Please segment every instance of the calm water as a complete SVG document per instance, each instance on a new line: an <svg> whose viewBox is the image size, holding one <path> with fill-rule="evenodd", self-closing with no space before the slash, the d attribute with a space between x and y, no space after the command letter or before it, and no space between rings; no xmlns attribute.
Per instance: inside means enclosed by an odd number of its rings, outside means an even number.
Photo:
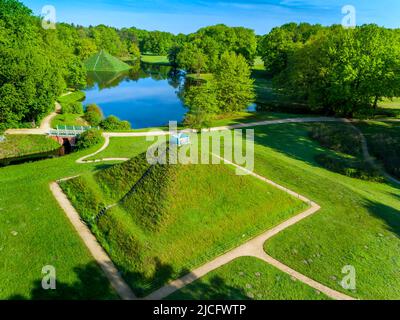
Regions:
<svg viewBox="0 0 400 320"><path fill-rule="evenodd" d="M141 66L137 66L127 73L89 73L88 78L89 87L86 91L86 97L85 104L95 103L100 106L105 116L114 115L123 120L128 120L131 124L132 128L143 128L167 125L169 121L182 121L187 111L179 96L179 92L184 83L184 78L183 74L166 66L155 66L143 64Z"/></svg>

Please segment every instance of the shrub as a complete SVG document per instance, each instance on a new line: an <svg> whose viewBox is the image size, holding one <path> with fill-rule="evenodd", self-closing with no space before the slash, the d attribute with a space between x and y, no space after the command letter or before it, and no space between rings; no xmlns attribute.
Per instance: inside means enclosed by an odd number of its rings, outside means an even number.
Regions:
<svg viewBox="0 0 400 320"><path fill-rule="evenodd" d="M364 180L378 182L383 182L384 178L381 176L379 171L370 164L366 162L355 159L336 156L324 154L320 154L315 157L316 162L325 168L331 171L345 175L349 177Z"/></svg>
<svg viewBox="0 0 400 320"><path fill-rule="evenodd" d="M96 217L100 212L106 206L101 197L91 190L90 186L86 182L85 177L78 177L73 179L62 182L60 186L63 190L78 212L83 220L90 225L94 223Z"/></svg>
<svg viewBox="0 0 400 320"><path fill-rule="evenodd" d="M86 131L79 136L77 141L76 148L79 150L86 149L96 145L102 142L102 134L100 130L95 129L91 129L91 130Z"/></svg>
<svg viewBox="0 0 400 320"><path fill-rule="evenodd" d="M131 126L129 122L127 121L122 121L116 117L111 115L107 118L103 120L100 122L100 126L105 130L107 131L118 130L130 130L131 128Z"/></svg>
<svg viewBox="0 0 400 320"><path fill-rule="evenodd" d="M345 124L327 124L315 124L312 128L310 132L311 138L319 142L323 146L338 152L356 156L362 154L362 149L361 138L359 134L350 126Z"/></svg>
<svg viewBox="0 0 400 320"><path fill-rule="evenodd" d="M84 118L91 126L99 126L102 120L102 116L97 113L98 112L93 111L89 111L85 113Z"/></svg>
<svg viewBox="0 0 400 320"><path fill-rule="evenodd" d="M87 104L85 111L86 113L90 112L94 112L98 114L102 119L103 115L103 114L99 106L95 104L89 104L88 106Z"/></svg>
<svg viewBox="0 0 400 320"><path fill-rule="evenodd" d="M147 170L150 166L146 158L146 154L144 153L124 163L118 164L106 169L100 171L95 174L95 178L103 192L111 198L118 200L125 196L143 175Z"/></svg>

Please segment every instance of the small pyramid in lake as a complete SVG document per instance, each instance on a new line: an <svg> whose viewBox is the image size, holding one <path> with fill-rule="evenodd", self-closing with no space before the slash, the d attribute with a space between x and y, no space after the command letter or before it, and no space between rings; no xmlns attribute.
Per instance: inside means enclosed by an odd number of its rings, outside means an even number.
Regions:
<svg viewBox="0 0 400 320"><path fill-rule="evenodd" d="M85 64L87 71L108 72L119 72L129 70L131 67L127 64L103 50L102 50L86 60Z"/></svg>

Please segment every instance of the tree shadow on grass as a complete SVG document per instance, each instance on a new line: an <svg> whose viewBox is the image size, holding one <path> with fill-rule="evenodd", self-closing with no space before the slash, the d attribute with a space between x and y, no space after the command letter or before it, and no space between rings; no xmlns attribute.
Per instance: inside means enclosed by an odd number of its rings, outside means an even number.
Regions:
<svg viewBox="0 0 400 320"><path fill-rule="evenodd" d="M105 300L118 299L118 297L111 287L110 283L96 263L93 262L86 265L75 267L74 271L79 279L72 284L56 281L56 290L44 290L42 287L42 280L38 280L34 282L30 297L25 297L20 295L16 295L9 297L9 300Z"/></svg>
<svg viewBox="0 0 400 320"><path fill-rule="evenodd" d="M325 153L330 151L320 147L317 143L312 141L308 136L307 128L305 124L282 124L266 127L257 127L255 134L255 144L273 149L292 158L305 162L310 165L320 167L314 160L315 155L323 152Z"/></svg>
<svg viewBox="0 0 400 320"><path fill-rule="evenodd" d="M125 279L131 286L137 296L144 297L148 295L154 291L166 285L170 282L182 276L190 273L190 271L186 269L183 269L178 273L171 265L164 263L157 257L154 260L154 272L150 275L146 274L142 272L134 272L127 270L125 271L123 267L119 265L118 269L122 271L122 275Z"/></svg>
<svg viewBox="0 0 400 320"><path fill-rule="evenodd" d="M205 282L200 279L167 297L165 300L251 300L246 294L245 289L236 288L226 284L226 282L222 278L218 276L214 276L209 280L209 284Z"/></svg>
<svg viewBox="0 0 400 320"><path fill-rule="evenodd" d="M396 234L400 238L400 210L396 210L395 208L388 206L378 202L368 201L365 206L372 215L381 220L386 224L387 230Z"/></svg>

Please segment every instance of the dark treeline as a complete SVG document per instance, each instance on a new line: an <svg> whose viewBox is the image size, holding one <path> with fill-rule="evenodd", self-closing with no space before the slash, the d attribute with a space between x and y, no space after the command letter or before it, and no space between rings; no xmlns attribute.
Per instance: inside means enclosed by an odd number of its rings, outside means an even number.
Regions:
<svg viewBox="0 0 400 320"><path fill-rule="evenodd" d="M172 65L191 73L212 73L214 78L201 88L196 88L187 94L187 102L193 104L197 114L205 114L211 112L232 112L245 109L254 99L253 83L250 77L250 69L257 55L262 56L269 75L277 92L305 105L312 111L327 114L350 116L371 113L381 99L400 96L400 31L384 29L372 24L347 30L341 26L323 27L319 25L299 24L288 24L274 29L266 36L256 36L253 30L240 27L233 28L223 25L205 27L192 34L187 35L130 28L117 29L103 25L86 27L59 23L54 30L41 28L41 18L33 16L31 11L17 0L0 0L0 128L34 125L53 109L56 98L68 88L79 89L86 86L86 72L83 61L100 50L105 50L111 54L125 60L136 60L141 54L168 55Z"/></svg>
<svg viewBox="0 0 400 320"><path fill-rule="evenodd" d="M346 29L341 26L323 27L319 25L299 24L292 23L274 29L260 40L260 44L258 50L263 59L268 72L274 79L274 87L280 93L289 96L295 101L302 102L310 109L317 112L331 115L350 116L371 115L383 98L391 98L400 96L400 30L392 30L373 25L366 25L351 29Z"/></svg>

